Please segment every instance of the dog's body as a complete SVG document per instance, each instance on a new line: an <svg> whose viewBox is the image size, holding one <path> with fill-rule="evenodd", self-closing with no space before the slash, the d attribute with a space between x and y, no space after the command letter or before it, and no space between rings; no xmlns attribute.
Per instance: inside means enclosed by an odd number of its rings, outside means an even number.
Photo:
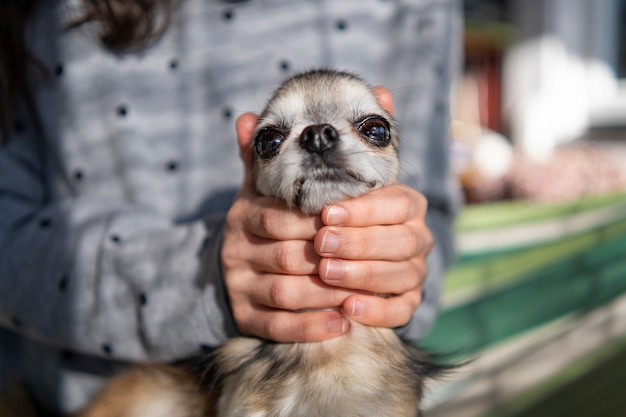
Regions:
<svg viewBox="0 0 626 417"><path fill-rule="evenodd" d="M225 366L223 388L217 406L218 416L299 417L367 417L371 416L384 417L417 416L424 374L428 372L424 355L404 345L390 329L370 328L353 323L348 336L319 343L275 344L252 339L235 339L220 349L219 363Z"/></svg>
<svg viewBox="0 0 626 417"><path fill-rule="evenodd" d="M391 329L367 327L353 322L347 335L327 341L314 343L277 343L251 338L237 338L227 342L207 358L197 378L191 373L175 367L139 368L114 380L80 416L85 417L325 417L338 416L414 417L418 415L424 379L436 373L440 368L430 363L427 355L400 340ZM353 75L334 71L320 70L301 74L286 81L276 92L261 115L253 140L253 175L259 192L282 199L306 213L319 213L325 205L359 195L394 182L398 167L398 139L391 116L382 108L367 85Z"/></svg>

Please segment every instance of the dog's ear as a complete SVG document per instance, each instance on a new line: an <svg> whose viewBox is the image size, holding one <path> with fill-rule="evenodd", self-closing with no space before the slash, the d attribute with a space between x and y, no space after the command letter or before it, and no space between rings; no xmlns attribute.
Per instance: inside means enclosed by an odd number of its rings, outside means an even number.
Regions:
<svg viewBox="0 0 626 417"><path fill-rule="evenodd" d="M244 163L245 173L244 180L244 184L254 187L254 182L252 176L252 163L253 159L252 150L252 137L258 121L258 116L253 113L244 113L236 119L236 130L240 157Z"/></svg>
<svg viewBox="0 0 626 417"><path fill-rule="evenodd" d="M382 108L390 114L393 115L394 112L393 99L391 92L386 88L382 86L376 86L372 88L372 91L376 97L379 104Z"/></svg>

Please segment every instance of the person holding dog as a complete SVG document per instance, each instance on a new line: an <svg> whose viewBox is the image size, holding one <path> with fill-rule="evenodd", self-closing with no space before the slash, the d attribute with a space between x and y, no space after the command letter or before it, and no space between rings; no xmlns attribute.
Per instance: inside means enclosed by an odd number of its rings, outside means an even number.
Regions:
<svg viewBox="0 0 626 417"><path fill-rule="evenodd" d="M65 413L81 407L109 375L132 361L179 361L236 335L248 334L279 341L314 341L338 337L348 331L347 317L364 324L395 328L402 338L415 341L424 335L435 318L443 272L453 259L451 224L458 202L447 167L447 120L448 92L459 47L459 4L451 0L417 0L401 3L376 0L335 2L301 1L231 1L71 0L52 2L35 1L3 2L0 70L2 145L0 155L0 376L2 383L23 382L46 413ZM250 135L256 118L241 113L262 108L261 99L291 73L320 66L347 68L389 89L378 89L380 103L393 111L401 126L402 150L401 184L326 208L321 217L305 215L259 195L243 179L235 135ZM388 298L375 297L371 293L394 294Z"/></svg>

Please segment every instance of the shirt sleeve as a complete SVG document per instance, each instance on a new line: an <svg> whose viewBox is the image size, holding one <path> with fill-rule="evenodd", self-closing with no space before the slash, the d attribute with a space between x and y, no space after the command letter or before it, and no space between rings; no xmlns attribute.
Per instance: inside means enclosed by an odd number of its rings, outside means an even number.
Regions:
<svg viewBox="0 0 626 417"><path fill-rule="evenodd" d="M148 207L142 208L90 197L50 198L48 186L61 178L27 138L13 138L0 152L0 325L58 346L86 353L131 360L169 360L191 355L203 346L212 346L237 333L223 284L219 257L224 219L223 215L176 225Z"/></svg>
<svg viewBox="0 0 626 417"><path fill-rule="evenodd" d="M415 187L426 196L429 204L426 221L435 239L435 245L427 260L428 276L423 288L421 304L408 324L397 329L397 334L405 340L416 341L424 337L435 323L440 307L441 294L446 271L455 259L454 234L453 224L461 204L461 193L449 165L449 122L450 92L452 81L459 73L462 55L461 47L462 33L461 6L458 1L439 1L436 7L425 9L418 16L420 21L429 23L426 27L438 36L423 35L417 38L418 50L422 51L418 72L431 67L435 69L430 77L422 77L430 82L419 83L413 88L402 89L395 95L399 102L397 108L406 109L399 123L402 128L401 137L405 140L402 152L404 182ZM407 54L411 56L415 52L411 51Z"/></svg>

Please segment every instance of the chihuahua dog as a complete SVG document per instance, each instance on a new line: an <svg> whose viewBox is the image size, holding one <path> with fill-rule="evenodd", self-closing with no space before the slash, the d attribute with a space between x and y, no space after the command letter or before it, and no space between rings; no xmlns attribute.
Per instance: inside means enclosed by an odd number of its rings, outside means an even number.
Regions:
<svg viewBox="0 0 626 417"><path fill-rule="evenodd" d="M81 413L80 417L411 417L420 416L420 400L425 379L436 375L444 368L433 363L429 355L400 340L392 329L369 327L353 322L347 335L326 341L311 343L280 343L245 337L230 340L192 367L148 366L138 368L117 378ZM315 70L297 75L284 82L273 95L260 116L252 141L253 171L256 187L261 194L276 197L305 213L320 213L324 206L368 192L394 182L399 167L397 130L392 116L383 109L366 83L352 74L330 70Z"/></svg>

